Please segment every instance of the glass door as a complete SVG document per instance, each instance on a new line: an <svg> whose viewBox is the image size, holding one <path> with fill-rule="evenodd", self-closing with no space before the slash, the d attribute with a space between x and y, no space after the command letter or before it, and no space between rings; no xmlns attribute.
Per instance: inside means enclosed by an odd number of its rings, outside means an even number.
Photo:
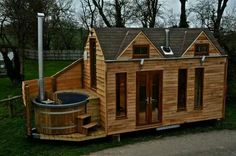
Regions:
<svg viewBox="0 0 236 156"><path fill-rule="evenodd" d="M162 110L161 105L162 99L161 101L162 93L162 72L160 71L153 71L155 72L151 72L150 71L149 76L150 74L149 79L150 90L149 95L150 99L149 103L150 107L150 123L154 123L162 121L161 120L161 112Z"/></svg>
<svg viewBox="0 0 236 156"><path fill-rule="evenodd" d="M161 122L161 116L162 110L161 105L162 99L162 71L151 71L149 72L137 72L136 77L137 75L137 90L136 88L137 94L136 102L137 104L137 125L141 125L150 124L154 123Z"/></svg>
<svg viewBox="0 0 236 156"><path fill-rule="evenodd" d="M140 72L138 73L137 74L137 98L136 96L137 104L137 122L138 120L137 124L142 125L142 124L146 124L147 122L147 103L148 105L147 96L147 81L146 72Z"/></svg>

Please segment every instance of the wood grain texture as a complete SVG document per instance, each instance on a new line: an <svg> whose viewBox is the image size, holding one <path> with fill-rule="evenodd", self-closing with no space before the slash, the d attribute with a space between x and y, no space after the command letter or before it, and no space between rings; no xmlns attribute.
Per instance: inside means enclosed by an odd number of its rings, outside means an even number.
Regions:
<svg viewBox="0 0 236 156"><path fill-rule="evenodd" d="M132 59L133 55L133 46L136 45L149 45L149 57L152 58L158 58L162 57L161 54L155 47L147 38L143 33L139 33L137 37L135 39L125 50L121 55L121 56L118 57L118 60L125 60Z"/></svg>
<svg viewBox="0 0 236 156"><path fill-rule="evenodd" d="M104 56L101 47L97 38L96 33L93 34L95 35L91 38L95 38L96 40L96 73L97 77L96 81L96 89L91 88L91 81L90 76L91 78L90 67L90 57L88 56L87 60L84 60L84 65L83 76L84 74L83 82L84 88L93 90L98 96L100 99L99 111L100 115L101 123L102 127L107 127L106 124L106 82L106 75L105 68L106 70L106 65L104 61ZM90 49L89 41L91 37L88 37L84 50L85 51L88 53L89 53Z"/></svg>
<svg viewBox="0 0 236 156"><path fill-rule="evenodd" d="M223 92L225 84L225 68L226 58L207 58L201 66L199 59L173 60L165 60L151 61L145 60L144 65L140 68L139 62L115 62L107 64L107 86L107 104L108 134L114 134L126 132L134 131L142 129L147 129L150 125L140 127L136 127L136 71L142 71L163 70L163 107L162 105L163 111L162 123L155 126L157 127L175 124L181 124L181 123L198 121L210 119L217 119L223 117L222 108L224 104L223 102L224 96L225 96ZM118 120L115 115L116 110L115 105L116 107L115 82L115 73L126 72L127 74L127 118ZM204 74L203 105L203 110L194 110L194 90L195 68L199 67L203 67L205 72ZM178 85L178 71L180 68L184 68L188 70L187 83L187 94L186 111L177 111Z"/></svg>
<svg viewBox="0 0 236 156"><path fill-rule="evenodd" d="M209 44L209 56L219 56L221 55L219 51L209 39L203 31L198 37L194 43L192 43L192 44L182 56L183 57L194 57L195 48L195 44Z"/></svg>

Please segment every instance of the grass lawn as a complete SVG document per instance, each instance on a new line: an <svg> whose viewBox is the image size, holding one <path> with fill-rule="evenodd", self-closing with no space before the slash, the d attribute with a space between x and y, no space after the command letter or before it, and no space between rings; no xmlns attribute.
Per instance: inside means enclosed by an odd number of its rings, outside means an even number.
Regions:
<svg viewBox="0 0 236 156"><path fill-rule="evenodd" d="M23 107L22 103L17 103L17 113L15 117L11 118L8 117L8 111L6 107L0 104L0 155L6 155L13 156L11 155L27 156L29 155L40 156L44 155L49 156L62 156L88 154L88 153L111 147L134 143L136 142L145 141L153 139L158 139L165 136L176 135L183 135L187 133L194 133L218 129L236 129L236 98L235 94L236 88L234 80L235 76L230 76L229 81L230 91L229 96L226 107L226 116L225 120L216 122L205 122L190 124L185 125L178 129L166 130L161 132L157 132L153 130L144 131L132 133L128 133L121 136L121 143L113 142L108 138L80 143L72 142L57 142L49 141L33 140L26 138L25 133L24 121L22 117L23 115ZM7 78L0 78L0 99L6 97L10 94L11 95L16 95L21 94L20 86L14 89L10 82ZM70 61L45 61L45 76L49 76L60 70L64 67L71 63ZM27 60L25 65L26 79L32 79L37 78L37 61Z"/></svg>
<svg viewBox="0 0 236 156"><path fill-rule="evenodd" d="M10 80L6 77L2 78L0 78L0 99L3 99L9 96L21 95L21 86L17 86L17 87L12 85ZM46 76L50 76L61 70L72 62L73 61L44 61L44 75ZM25 78L26 80L33 79L37 79L38 75L38 65L37 61L33 60L26 60L25 63Z"/></svg>

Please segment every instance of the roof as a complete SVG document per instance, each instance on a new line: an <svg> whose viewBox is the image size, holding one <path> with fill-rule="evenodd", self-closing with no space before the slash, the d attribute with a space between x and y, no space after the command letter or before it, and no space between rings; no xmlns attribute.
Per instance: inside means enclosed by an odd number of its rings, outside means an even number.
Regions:
<svg viewBox="0 0 236 156"><path fill-rule="evenodd" d="M224 51L220 46L216 39L213 35L208 29L198 28L167 28L170 30L169 33L170 38L169 39L169 43L174 55L165 55L161 49L162 48L160 47L165 45L165 28L95 28L95 31L97 36L106 60L116 60L117 58L126 48L140 32L143 32L146 36L153 44L162 54L165 57L181 57L182 55L193 42L199 35L199 34L204 31L207 36L219 51L224 55Z"/></svg>

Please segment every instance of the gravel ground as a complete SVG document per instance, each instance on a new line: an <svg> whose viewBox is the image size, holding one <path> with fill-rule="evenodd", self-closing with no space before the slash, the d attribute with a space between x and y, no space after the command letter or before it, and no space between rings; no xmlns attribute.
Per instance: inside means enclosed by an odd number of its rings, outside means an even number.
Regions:
<svg viewBox="0 0 236 156"><path fill-rule="evenodd" d="M155 140L128 145L107 149L97 152L89 154L92 156L130 156L200 156L236 156L236 131L228 130L222 130L220 131L213 131L195 134L191 134L176 136L167 137Z"/></svg>

